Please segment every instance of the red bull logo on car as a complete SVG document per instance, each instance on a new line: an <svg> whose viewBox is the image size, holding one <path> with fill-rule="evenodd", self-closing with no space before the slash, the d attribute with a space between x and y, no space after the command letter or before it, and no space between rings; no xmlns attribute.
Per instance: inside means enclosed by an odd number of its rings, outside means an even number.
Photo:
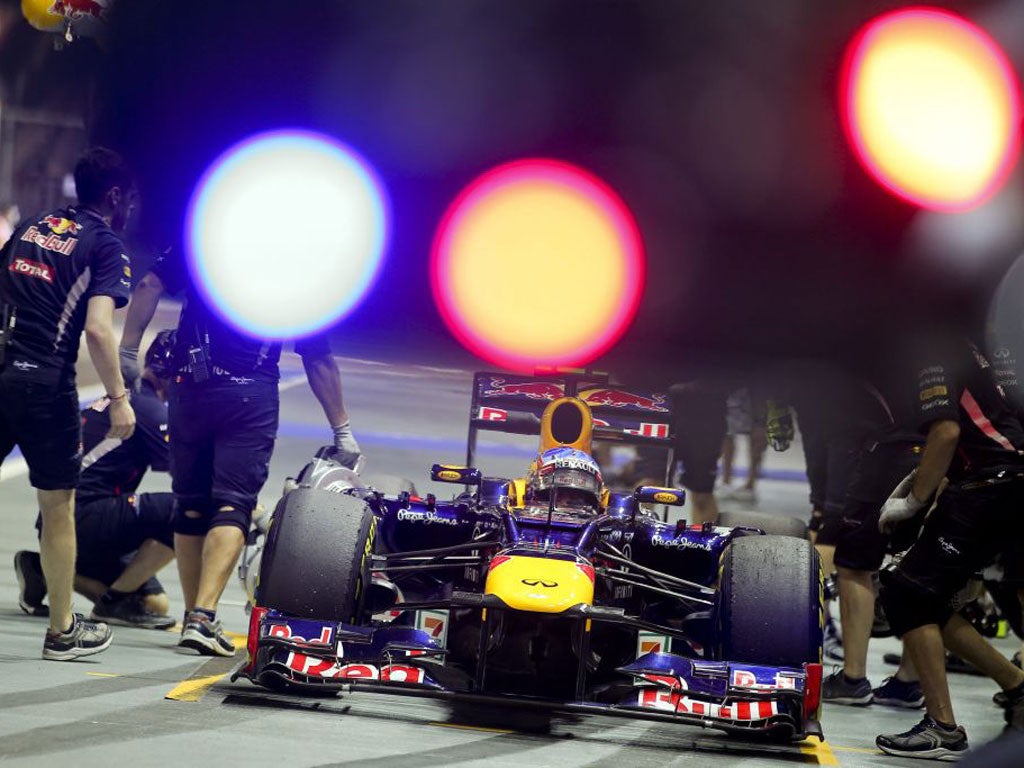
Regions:
<svg viewBox="0 0 1024 768"><path fill-rule="evenodd" d="M497 377L492 377L489 389L484 390L482 394L489 397L504 396L524 396L531 399L551 401L563 396L564 388L562 384L535 381L507 382L505 378Z"/></svg>
<svg viewBox="0 0 1024 768"><path fill-rule="evenodd" d="M54 0L50 10L50 14L60 15L72 20L76 20L88 17L97 18L103 17L106 12L104 5L94 0Z"/></svg>
<svg viewBox="0 0 1024 768"><path fill-rule="evenodd" d="M653 394L649 397L617 389L602 388L586 390L580 394L580 398L590 406L604 406L616 408L630 408L655 412L669 412L668 408L664 406L666 399L665 395L659 394Z"/></svg>

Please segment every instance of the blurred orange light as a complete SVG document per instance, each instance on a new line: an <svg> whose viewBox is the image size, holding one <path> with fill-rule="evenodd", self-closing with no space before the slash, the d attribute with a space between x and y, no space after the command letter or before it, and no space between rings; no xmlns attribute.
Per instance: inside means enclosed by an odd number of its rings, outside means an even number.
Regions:
<svg viewBox="0 0 1024 768"><path fill-rule="evenodd" d="M528 371L537 366L584 365L608 349L623 333L636 312L643 286L644 258L639 233L630 212L615 193L600 180L575 166L552 160L532 159L509 163L485 173L464 190L448 210L435 237L431 271L434 299L448 327L467 348L485 359L511 369Z"/></svg>
<svg viewBox="0 0 1024 768"><path fill-rule="evenodd" d="M982 30L957 15L929 8L911 8L888 13L869 22L849 45L841 83L841 104L844 126L861 162L878 182L897 195L923 207L943 211L964 211L992 196L1010 174L1020 150L1020 93L1016 76L999 46Z"/></svg>

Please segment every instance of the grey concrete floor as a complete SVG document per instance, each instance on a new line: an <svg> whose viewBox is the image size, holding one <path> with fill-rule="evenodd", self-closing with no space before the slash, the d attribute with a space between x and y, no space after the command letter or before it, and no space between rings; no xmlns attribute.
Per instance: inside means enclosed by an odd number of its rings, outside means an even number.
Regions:
<svg viewBox="0 0 1024 768"><path fill-rule="evenodd" d="M23 615L17 607L17 585L11 563L15 551L35 547L33 494L17 460L5 463L0 484L0 718L0 760L13 766L285 765L294 766L510 766L763 766L794 764L839 765L854 768L905 764L874 750L875 735L905 729L919 719L919 713L872 707L860 709L826 705L823 722L828 742L778 747L746 744L697 728L598 718L555 723L549 733L523 732L520 717L510 711L495 730L453 720L446 707L431 701L359 693L328 700L309 700L271 695L243 681L232 685L224 675L234 662L212 661L175 649L175 633L116 628L114 644L106 653L73 663L44 662L39 658L45 621ZM407 476L423 491L447 492L424 481L431 462L462 461L471 377L470 371L346 358L341 361L352 423L369 459L367 472ZM285 476L296 471L330 434L293 358L287 358L282 397L282 427L263 501L273 505ZM958 675L951 679L958 713L975 746L996 738L1003 719L990 700L996 686L981 678ZM500 437L482 442L480 463L489 475L520 473L533 452L533 440ZM761 481L758 508L769 513L806 515L806 485L797 481ZM242 634L247 627L242 586L232 579L220 611L227 629ZM868 672L877 684L893 670L881 662L882 653L900 649L895 639L873 641ZM798 447L787 454L769 454L767 467L789 475L803 467ZM161 573L177 612L181 597L173 565ZM168 477L150 476L145 490L169 490ZM165 700L167 694L192 688L195 701ZM1015 640L996 643L1007 656L1017 647ZM88 601L78 597L77 609L88 613Z"/></svg>

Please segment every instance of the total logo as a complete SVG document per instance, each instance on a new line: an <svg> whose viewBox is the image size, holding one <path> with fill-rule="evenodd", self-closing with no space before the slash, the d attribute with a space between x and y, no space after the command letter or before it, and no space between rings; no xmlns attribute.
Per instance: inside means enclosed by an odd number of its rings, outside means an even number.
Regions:
<svg viewBox="0 0 1024 768"><path fill-rule="evenodd" d="M11 272L43 280L48 283L53 284L53 274L52 269L49 265L19 257L14 259L9 268Z"/></svg>

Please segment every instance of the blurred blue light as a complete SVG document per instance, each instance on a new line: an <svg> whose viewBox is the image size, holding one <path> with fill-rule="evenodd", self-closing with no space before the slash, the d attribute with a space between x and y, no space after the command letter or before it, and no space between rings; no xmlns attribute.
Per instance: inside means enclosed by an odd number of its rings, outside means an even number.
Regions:
<svg viewBox="0 0 1024 768"><path fill-rule="evenodd" d="M380 269L387 242L388 206L385 191L372 167L355 150L328 136L303 130L286 129L254 135L228 149L211 164L195 188L185 218L186 259L194 284L209 306L230 325L251 336L268 339L300 338L329 327L350 313L366 295Z"/></svg>

